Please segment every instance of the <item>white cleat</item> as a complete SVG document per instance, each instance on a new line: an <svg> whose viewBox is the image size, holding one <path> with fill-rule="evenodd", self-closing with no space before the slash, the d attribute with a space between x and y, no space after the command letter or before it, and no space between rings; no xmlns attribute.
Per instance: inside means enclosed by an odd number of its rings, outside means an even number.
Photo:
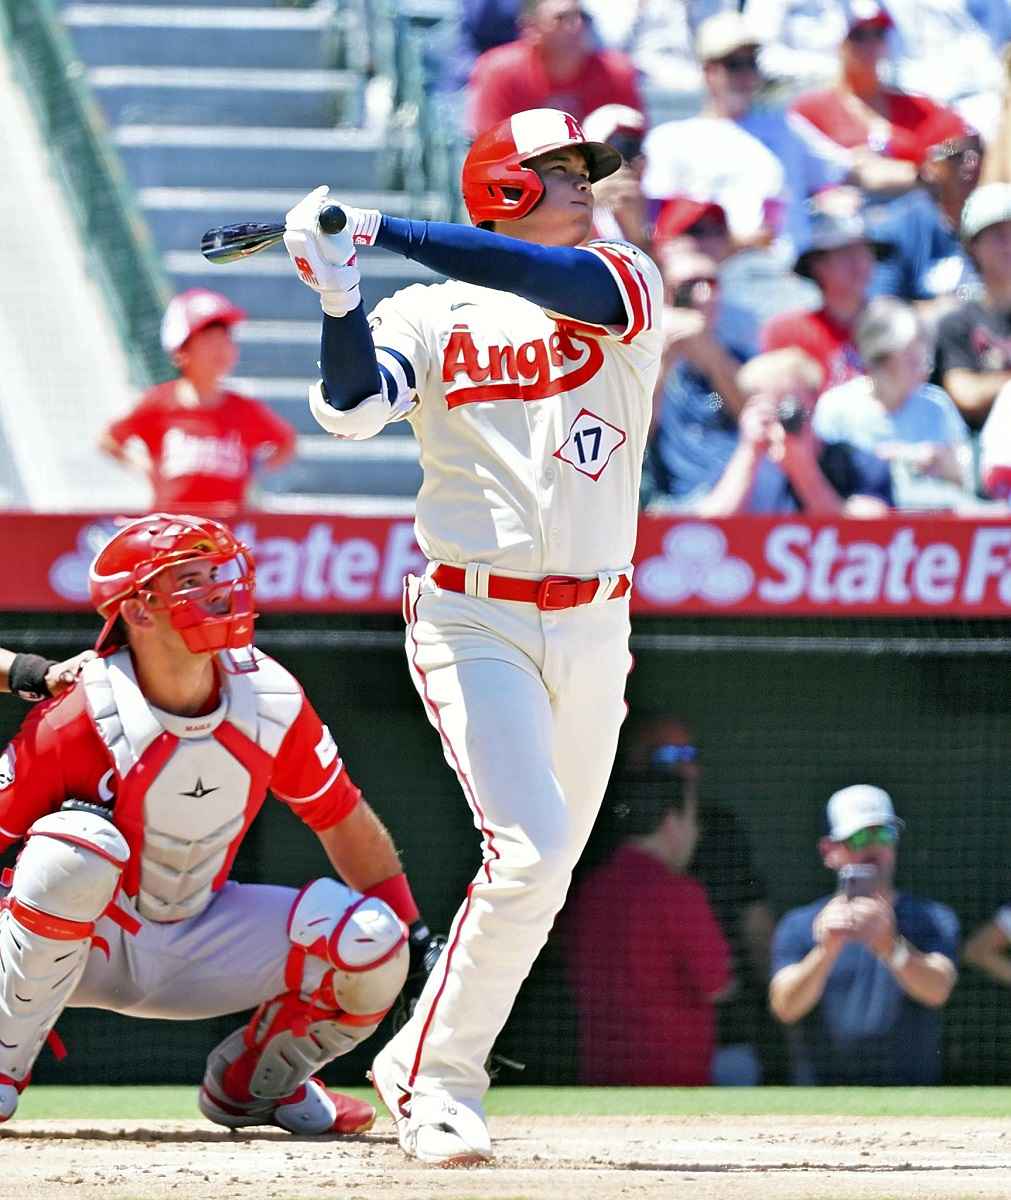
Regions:
<svg viewBox="0 0 1011 1200"><path fill-rule="evenodd" d="M387 1047L375 1058L369 1076L380 1099L394 1120L399 1142L404 1153L423 1162L450 1167L476 1166L486 1163L492 1158L490 1136L482 1117L470 1108L446 1095L414 1097L407 1087L406 1076L396 1065Z"/></svg>
<svg viewBox="0 0 1011 1200"><path fill-rule="evenodd" d="M477 1166L488 1162L492 1157L491 1140L486 1126L480 1115L464 1105L446 1096L438 1097L420 1097L415 1100L407 1135L413 1144L413 1155L421 1161L450 1167Z"/></svg>

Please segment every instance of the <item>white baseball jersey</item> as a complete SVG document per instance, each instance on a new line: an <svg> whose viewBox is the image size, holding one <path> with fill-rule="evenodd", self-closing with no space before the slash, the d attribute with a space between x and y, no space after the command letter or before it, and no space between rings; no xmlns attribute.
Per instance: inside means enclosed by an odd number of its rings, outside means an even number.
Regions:
<svg viewBox="0 0 1011 1200"><path fill-rule="evenodd" d="M408 360L414 371L417 402L408 416L419 442L424 481L417 500L415 534L428 559L457 563L478 562L527 575L560 573L585 576L629 566L635 542L640 476L661 349L662 282L658 269L647 255L626 242L595 242L584 248L606 264L618 286L627 312L624 325L612 327L590 325L548 313L535 304L510 293L455 281L407 288L377 305L370 322L380 364L409 383L398 355Z"/></svg>

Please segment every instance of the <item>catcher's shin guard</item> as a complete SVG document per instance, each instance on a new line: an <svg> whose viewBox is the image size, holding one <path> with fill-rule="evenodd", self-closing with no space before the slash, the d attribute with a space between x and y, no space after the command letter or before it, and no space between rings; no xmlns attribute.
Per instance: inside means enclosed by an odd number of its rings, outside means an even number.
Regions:
<svg viewBox="0 0 1011 1200"><path fill-rule="evenodd" d="M230 1126L273 1124L300 1133L359 1132L369 1127L375 1115L371 1107L327 1091L312 1073L352 1049L375 1029L403 986L408 964L407 930L383 900L362 896L330 878L314 881L298 895L289 918L289 935L293 945L284 971L288 991L262 1004L245 1029L233 1032L211 1052L199 1098L200 1109L211 1121Z"/></svg>
<svg viewBox="0 0 1011 1200"><path fill-rule="evenodd" d="M13 1115L19 1094L27 1084L33 1062L84 972L96 922L110 906L118 891L123 867L129 858L129 849L120 831L106 818L87 811L63 811L46 815L32 824L12 876L11 892L0 902L0 1122Z"/></svg>

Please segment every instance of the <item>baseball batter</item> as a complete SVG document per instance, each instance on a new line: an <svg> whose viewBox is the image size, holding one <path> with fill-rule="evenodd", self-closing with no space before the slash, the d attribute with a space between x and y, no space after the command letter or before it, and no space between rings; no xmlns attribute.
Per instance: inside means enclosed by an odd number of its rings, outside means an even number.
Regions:
<svg viewBox="0 0 1011 1200"><path fill-rule="evenodd" d="M251 1019L211 1051L198 1101L205 1117L226 1127L272 1124L298 1134L357 1133L372 1126L372 1106L326 1089L313 1073L370 1035L399 993L408 967L407 928L419 916L390 838L349 777L332 736L288 671L252 646L254 577L248 550L212 519L156 514L126 524L97 556L90 570L91 599L106 622L93 657L69 693L36 707L0 759L0 850L25 839L0 907L0 1122L12 1117L37 1055L65 1006L98 1007L140 1017L194 1019L257 1008ZM228 882L232 861L269 789L315 831L339 877L315 879L301 890ZM115 1073L115 1045L108 1046L109 1071Z"/></svg>
<svg viewBox="0 0 1011 1200"><path fill-rule="evenodd" d="M402 1149L425 1161L466 1164L484 1161L492 1154L481 1103L489 1081L483 1064L554 921L603 796L625 707L631 577L639 480L660 350L661 279L650 258L626 242L583 243L592 226L592 183L617 170L622 158L606 144L588 142L574 118L555 109L523 111L479 137L463 167L463 195L475 228L413 221L346 207L348 225L341 235L320 234L317 217L328 190L319 187L288 214L285 242L302 280L322 295L322 381L309 396L318 423L338 437L369 438L393 420L408 418L419 441L424 480L417 502L416 533L430 566L405 586L406 646L412 677L474 816L484 861L453 921L448 941L411 1018L373 1062L373 1084L395 1120ZM368 325L360 307L354 244L374 244L423 263L451 279L443 284L410 287L378 305Z"/></svg>

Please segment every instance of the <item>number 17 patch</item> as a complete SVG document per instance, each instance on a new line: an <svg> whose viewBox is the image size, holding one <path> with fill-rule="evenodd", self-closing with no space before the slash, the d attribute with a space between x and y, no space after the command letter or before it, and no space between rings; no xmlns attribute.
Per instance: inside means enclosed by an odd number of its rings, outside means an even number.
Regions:
<svg viewBox="0 0 1011 1200"><path fill-rule="evenodd" d="M564 443L554 452L552 456L566 462L594 480L598 480L614 453L627 439L626 433L609 422L584 408L574 420Z"/></svg>

